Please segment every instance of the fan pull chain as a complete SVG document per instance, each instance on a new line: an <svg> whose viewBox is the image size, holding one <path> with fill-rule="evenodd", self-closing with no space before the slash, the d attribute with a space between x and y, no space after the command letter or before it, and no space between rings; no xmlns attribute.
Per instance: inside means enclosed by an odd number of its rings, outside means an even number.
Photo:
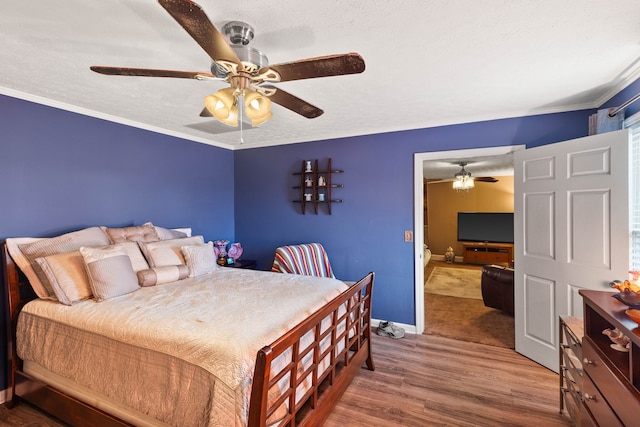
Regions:
<svg viewBox="0 0 640 427"><path fill-rule="evenodd" d="M244 99L244 95L241 95L242 99L239 106L240 110L239 114L240 128L240 143L242 144L244 143L243 134L243 118L244 114L243 113Z"/></svg>

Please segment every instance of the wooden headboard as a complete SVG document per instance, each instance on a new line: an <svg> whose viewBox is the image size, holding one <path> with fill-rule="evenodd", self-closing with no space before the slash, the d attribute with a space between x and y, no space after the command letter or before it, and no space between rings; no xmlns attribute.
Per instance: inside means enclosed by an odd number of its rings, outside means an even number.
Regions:
<svg viewBox="0 0 640 427"><path fill-rule="evenodd" d="M4 274L4 279L6 290L8 297L9 319L12 323L17 320L17 316L23 305L32 300L37 298L32 288L27 279L14 262L9 253L6 243L3 243L2 257Z"/></svg>
<svg viewBox="0 0 640 427"><path fill-rule="evenodd" d="M2 255L5 290L7 294L5 301L8 303L7 308L7 336L8 340L7 344L10 358L8 366L7 378L13 383L13 375L16 369L22 369L21 362L16 353L15 340L17 321L19 313L23 306L28 302L37 298L31 286L26 278L14 262L9 253L6 243L2 243Z"/></svg>

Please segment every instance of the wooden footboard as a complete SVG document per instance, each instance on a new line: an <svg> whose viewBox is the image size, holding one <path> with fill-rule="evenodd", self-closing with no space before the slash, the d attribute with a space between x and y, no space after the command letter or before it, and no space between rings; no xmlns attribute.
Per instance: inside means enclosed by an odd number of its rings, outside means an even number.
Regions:
<svg viewBox="0 0 640 427"><path fill-rule="evenodd" d="M326 419L344 391L365 362L370 370L374 369L371 353L370 321L371 315L371 299L374 274L370 273L365 277L276 341L260 350L257 355L249 414L249 427L272 425L288 426L319 425ZM14 405L21 399L27 401L73 426L129 426L130 424L66 394L23 373L22 361L16 355L15 336L18 315L24 304L35 297L30 285L12 260L4 243L2 251L5 287L7 294L9 335L9 368L8 377L11 381L10 405ZM288 386L282 387L283 378Z"/></svg>
<svg viewBox="0 0 640 427"><path fill-rule="evenodd" d="M371 299L374 275L370 273L328 304L270 345L263 348L258 352L252 389L249 419L249 427L262 427L277 422L279 426L292 426L321 425L364 363L373 371L374 367L371 352Z"/></svg>

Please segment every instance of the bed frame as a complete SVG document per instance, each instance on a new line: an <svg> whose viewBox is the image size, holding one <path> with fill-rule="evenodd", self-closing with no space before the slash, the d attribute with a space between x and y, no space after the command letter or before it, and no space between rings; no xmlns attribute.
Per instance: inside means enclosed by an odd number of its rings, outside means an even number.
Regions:
<svg viewBox="0 0 640 427"><path fill-rule="evenodd" d="M291 427L320 425L326 420L348 386L365 363L370 370L375 370L371 352L371 298L375 273L370 273L270 345L263 347L257 354L250 403L248 422L249 427L265 427L268 419L275 413L282 418L274 425ZM4 243L2 253L5 285L8 296L9 354L10 359L8 377L12 384L9 407L13 407L22 399L73 426L127 426L131 424L66 394L34 378L22 371L22 362L16 354L15 337L18 315L24 304L36 297L26 279L14 263ZM291 351L291 361L278 371L272 371L272 361L281 354ZM274 397L268 393L272 386L288 374L289 386ZM308 333L314 336L312 344L304 348L300 347L301 337ZM300 361L311 352L313 363L302 370ZM302 396L298 385L309 378L312 385ZM328 328L321 322L329 316L334 320ZM321 371L319 365L328 361L330 366ZM287 403L286 415L282 415L283 403ZM347 328L336 328L340 323Z"/></svg>

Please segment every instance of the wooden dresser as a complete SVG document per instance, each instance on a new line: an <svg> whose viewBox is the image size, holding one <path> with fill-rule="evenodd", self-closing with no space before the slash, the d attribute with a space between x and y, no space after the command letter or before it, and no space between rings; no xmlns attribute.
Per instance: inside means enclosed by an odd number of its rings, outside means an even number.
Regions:
<svg viewBox="0 0 640 427"><path fill-rule="evenodd" d="M629 319L624 312L628 307L611 297L612 293L603 291L579 290L584 300L584 336L582 344L582 362L584 374L582 380L582 404L581 425L609 427L616 426L631 426L640 425L640 331L637 324ZM631 339L631 344L628 352L619 351L611 347L612 343L602 330L616 328Z"/></svg>
<svg viewBox="0 0 640 427"><path fill-rule="evenodd" d="M582 404L582 379L583 375L582 360L582 342L584 327L583 329L584 322L582 318L567 316L560 316L559 322L560 328L559 334L560 340L559 350L560 406L560 413L566 408L573 425L574 426L581 426Z"/></svg>

